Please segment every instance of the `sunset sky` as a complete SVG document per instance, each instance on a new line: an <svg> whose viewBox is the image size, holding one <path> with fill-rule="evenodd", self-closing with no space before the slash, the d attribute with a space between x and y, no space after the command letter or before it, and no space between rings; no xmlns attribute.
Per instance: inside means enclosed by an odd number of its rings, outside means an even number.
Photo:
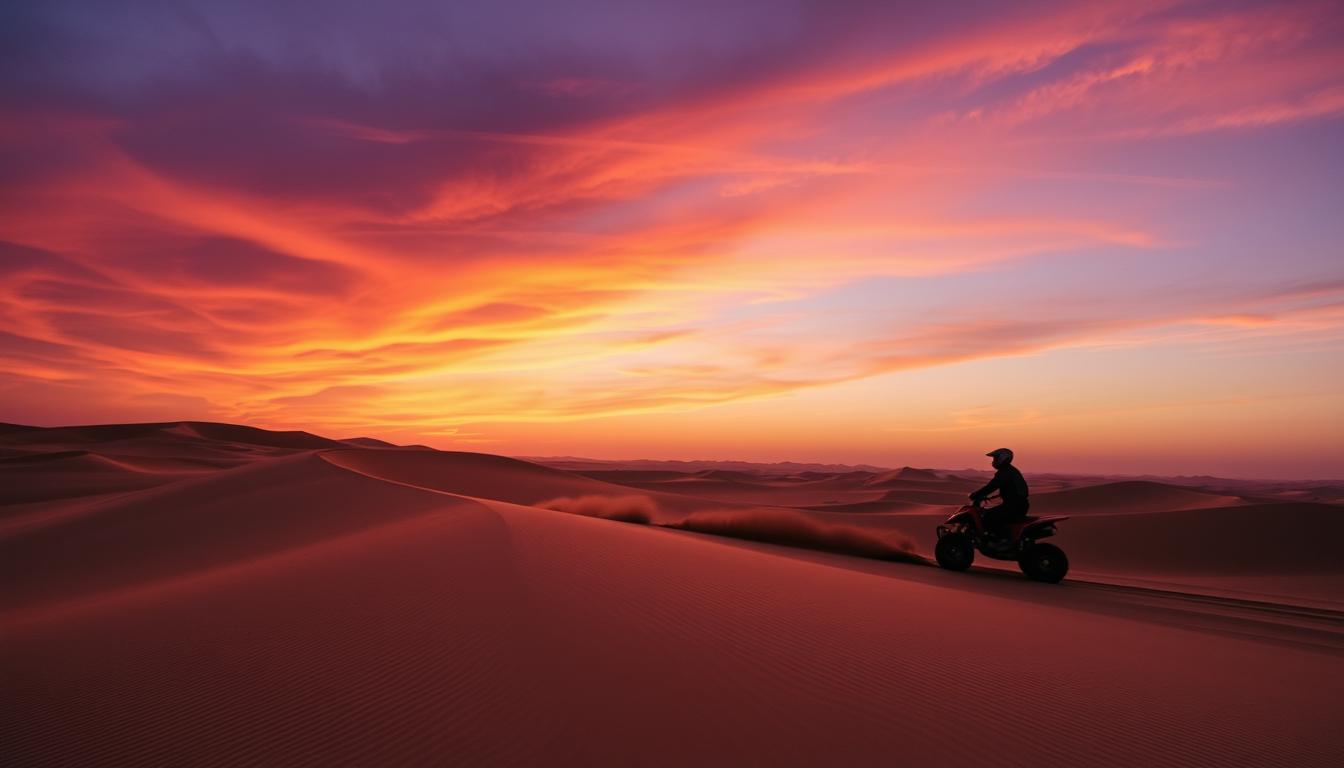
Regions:
<svg viewBox="0 0 1344 768"><path fill-rule="evenodd" d="M6 2L0 23L0 421L41 425L198 419L517 455L814 461L950 467L985 466L988 449L1012 446L1023 470L1344 478L1344 7L1337 2L989 2L928 4L774 0L399 2L42 2Z"/></svg>

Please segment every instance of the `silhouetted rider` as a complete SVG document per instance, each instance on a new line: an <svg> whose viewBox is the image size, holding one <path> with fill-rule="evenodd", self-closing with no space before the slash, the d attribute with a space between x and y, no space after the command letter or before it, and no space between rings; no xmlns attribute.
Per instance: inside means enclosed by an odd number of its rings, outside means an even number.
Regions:
<svg viewBox="0 0 1344 768"><path fill-rule="evenodd" d="M1028 486L1021 472L1012 465L1013 452L1006 448L1000 448L985 454L992 458L992 465L996 471L994 477L983 487L969 494L971 499L977 501L985 499L995 491L999 492L1002 502L999 506L985 510L982 514L982 519L987 529L992 533L1006 537L1008 524L1019 521L1025 518L1029 509Z"/></svg>

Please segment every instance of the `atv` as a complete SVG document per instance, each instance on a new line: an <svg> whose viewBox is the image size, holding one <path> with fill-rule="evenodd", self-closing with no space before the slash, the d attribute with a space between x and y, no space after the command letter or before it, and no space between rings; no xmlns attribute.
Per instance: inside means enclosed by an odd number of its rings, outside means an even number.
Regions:
<svg viewBox="0 0 1344 768"><path fill-rule="evenodd" d="M955 571L965 571L971 566L977 549L987 557L1002 560L1016 560L1023 574L1034 580L1056 584L1063 579L1069 569L1066 554L1057 546L1037 542L1056 533L1056 523L1069 518L1059 516L1043 517L1027 516L1022 520L1009 525L1007 538L986 531L982 516L985 510L982 499L962 507L937 528L936 560L941 567Z"/></svg>

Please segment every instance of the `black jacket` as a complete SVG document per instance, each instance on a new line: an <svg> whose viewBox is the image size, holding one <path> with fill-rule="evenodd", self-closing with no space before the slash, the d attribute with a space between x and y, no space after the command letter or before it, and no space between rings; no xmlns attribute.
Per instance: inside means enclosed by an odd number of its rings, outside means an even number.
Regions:
<svg viewBox="0 0 1344 768"><path fill-rule="evenodd" d="M1028 486L1021 472L1014 466L1008 464L997 470L994 476L985 486L971 494L971 499L984 499L996 490L999 492L1005 506L1026 506L1028 502Z"/></svg>

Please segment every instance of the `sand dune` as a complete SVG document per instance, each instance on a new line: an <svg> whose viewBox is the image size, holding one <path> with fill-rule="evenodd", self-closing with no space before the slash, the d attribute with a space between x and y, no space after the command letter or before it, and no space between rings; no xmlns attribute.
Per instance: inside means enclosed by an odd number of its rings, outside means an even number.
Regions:
<svg viewBox="0 0 1344 768"><path fill-rule="evenodd" d="M1126 481L1100 484L1081 488L1035 494L1031 497L1032 511L1038 514L1082 514L1154 512L1234 506L1246 502L1240 497L1146 481Z"/></svg>
<svg viewBox="0 0 1344 768"><path fill-rule="evenodd" d="M575 474L617 484L632 485L640 483L653 483L663 481L682 479L687 476L683 473L669 470L572 470Z"/></svg>
<svg viewBox="0 0 1344 768"><path fill-rule="evenodd" d="M324 460L367 476L414 487L450 492L474 498L516 502L562 512L626 522L635 522L888 559L914 559L915 544L903 534L891 529L858 526L833 516L798 509L765 507L751 504L725 505L702 498L663 492L643 492L522 461L492 455L462 452L433 452L412 456L390 452L332 451L321 454Z"/></svg>
<svg viewBox="0 0 1344 768"><path fill-rule="evenodd" d="M393 448L400 447L391 443L373 438L363 437L357 437L353 438L349 438L339 441L355 447L375 448Z"/></svg>
<svg viewBox="0 0 1344 768"><path fill-rule="evenodd" d="M727 504L794 506L857 503L879 499L885 494L883 490L864 486L861 480L830 476L795 479L788 477L758 477L750 482L738 479L722 479L688 475L650 477L644 472L604 472L583 474L635 488L681 495L690 495Z"/></svg>
<svg viewBox="0 0 1344 768"><path fill-rule="evenodd" d="M259 458L345 445L303 432L273 432L244 426L198 422L173 422L41 429L9 425L0 430L0 446L9 454L0 460L0 504L15 504L123 492L153 487L181 479L183 474L199 474L249 463Z"/></svg>
<svg viewBox="0 0 1344 768"><path fill-rule="evenodd" d="M247 460L195 474L159 472L169 480L146 490L0 506L0 617L5 705L0 734L9 765L463 764L986 765L1008 757L1032 765L1335 765L1344 759L1344 743L1335 735L1332 695L1344 685L1344 612L1084 581L1042 586L995 570L955 574L932 567L750 542L653 525L634 525L532 506L560 498L650 503L651 521L676 524L721 509L730 521L743 507L625 486L500 456L381 448L294 449L307 438L218 431L216 439L158 428L110 438L123 454L145 441L151 454L175 438L190 443L193 455L215 455L206 443L250 447ZM1285 504L1083 516L1059 537L1081 563L1127 567L1118 550L1184 554L1216 514L1228 530L1257 532L1266 517L1333 536L1332 506ZM915 517L772 509L885 537ZM1242 569L1334 571L1325 549L1306 549L1301 560L1265 558ZM1229 542L1198 565L1215 570L1258 555ZM780 529L796 538L827 534L793 527L793 517ZM1270 551L1289 552L1284 538L1260 534ZM29 431L25 451L51 437ZM68 474L94 473L92 458Z"/></svg>
<svg viewBox="0 0 1344 768"><path fill-rule="evenodd" d="M253 464L88 505L75 518L48 508L8 535L0 535L0 581L9 585L0 597L0 612L71 601L145 582L161 581L386 522L418 513L443 501L340 471L311 453ZM378 514L370 515L362 496L373 493L388 506ZM62 563L78 563L78 568L60 567Z"/></svg>
<svg viewBox="0 0 1344 768"><path fill-rule="evenodd" d="M1337 506L1311 503L1281 503L1184 510L1175 512L1086 517L1069 521L1069 547L1097 569L1164 571L1194 570L1248 574L1292 572L1311 573L1344 573L1344 558L1339 557L1339 541L1344 538L1344 517Z"/></svg>
<svg viewBox="0 0 1344 768"><path fill-rule="evenodd" d="M13 456L0 460L0 504L16 504L128 491L151 487L172 479L164 474L192 471L191 466L184 462L179 469L168 468L154 469L129 461L115 459L83 450L62 450ZM210 471L197 465L194 471Z"/></svg>
<svg viewBox="0 0 1344 768"><path fill-rule="evenodd" d="M864 482L868 485L882 487L892 485L900 485L912 482L927 482L940 483L944 480L933 471L904 467L875 475Z"/></svg>
<svg viewBox="0 0 1344 768"><path fill-rule="evenodd" d="M7 425L11 429L0 432L0 438L9 439L18 436L30 442L38 438L42 443L87 444L92 443L104 446L124 441L151 439L172 436L194 440L206 440L220 442L233 442L293 448L317 448L338 446L338 442L304 432L280 432L239 425L205 422L165 422L159 423L118 424L47 428L13 428L17 425Z"/></svg>
<svg viewBox="0 0 1344 768"><path fill-rule="evenodd" d="M731 481L751 483L757 482L762 479L757 475L748 472L718 469L705 469L693 473L693 477L712 480Z"/></svg>
<svg viewBox="0 0 1344 768"><path fill-rule="evenodd" d="M628 496L633 489L511 458L471 452L418 451L385 452L352 449L322 453L323 458L334 465L380 479L412 486L451 492L467 496L508 501L523 504L533 504L563 496ZM644 493L652 498L671 502L669 509L701 506L706 502L658 493Z"/></svg>
<svg viewBox="0 0 1344 768"><path fill-rule="evenodd" d="M943 503L934 504L905 500L898 497L880 499L873 501L846 503L837 503L817 505L802 505L802 508L814 511L837 513L864 514L908 514L929 515L941 518L946 517L950 507L956 506Z"/></svg>

